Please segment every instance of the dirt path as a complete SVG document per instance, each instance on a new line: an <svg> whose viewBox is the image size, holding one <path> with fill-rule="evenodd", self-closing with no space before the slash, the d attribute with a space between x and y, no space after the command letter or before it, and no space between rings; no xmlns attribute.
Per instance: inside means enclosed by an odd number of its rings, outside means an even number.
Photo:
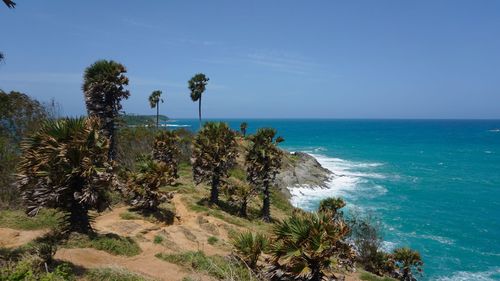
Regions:
<svg viewBox="0 0 500 281"><path fill-rule="evenodd" d="M0 247L13 248L18 247L30 242L35 239L46 234L49 230L16 230L8 228L0 228Z"/></svg>

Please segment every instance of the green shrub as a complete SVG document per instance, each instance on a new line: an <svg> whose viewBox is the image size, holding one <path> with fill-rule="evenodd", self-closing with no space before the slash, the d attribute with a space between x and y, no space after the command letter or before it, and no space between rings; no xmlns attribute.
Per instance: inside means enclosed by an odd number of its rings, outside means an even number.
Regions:
<svg viewBox="0 0 500 281"><path fill-rule="evenodd" d="M82 235L73 234L64 246L71 248L93 248L99 250L105 251L114 255L133 256L139 254L141 250L138 244L132 238L128 237L121 237L115 234L98 235L93 237Z"/></svg>
<svg viewBox="0 0 500 281"><path fill-rule="evenodd" d="M201 250L196 252L186 252L178 254L164 254L160 253L156 255L156 257L165 261L182 266L189 267L196 271L206 273L215 278L223 280L246 281L255 281L257 280L249 269L234 259L221 257L222 256L206 256Z"/></svg>
<svg viewBox="0 0 500 281"><path fill-rule="evenodd" d="M232 242L238 254L251 268L255 268L258 260L262 252L266 251L269 246L268 239L265 235L259 233L245 232L246 233L241 233L234 238Z"/></svg>
<svg viewBox="0 0 500 281"><path fill-rule="evenodd" d="M85 276L87 281L146 281L151 280L144 277L134 273L128 272L127 270L119 268L100 268L96 269L92 269L88 270Z"/></svg>
<svg viewBox="0 0 500 281"><path fill-rule="evenodd" d="M156 244L161 244L164 240L164 238L162 236L158 235L157 234L154 238L153 242Z"/></svg>
<svg viewBox="0 0 500 281"><path fill-rule="evenodd" d="M207 240L207 242L211 245L215 245L219 240L218 238L214 236L210 236Z"/></svg>

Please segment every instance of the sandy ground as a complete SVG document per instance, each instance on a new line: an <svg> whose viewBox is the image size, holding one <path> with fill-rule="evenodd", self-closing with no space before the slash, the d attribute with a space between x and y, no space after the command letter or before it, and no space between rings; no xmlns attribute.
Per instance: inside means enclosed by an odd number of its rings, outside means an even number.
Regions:
<svg viewBox="0 0 500 281"><path fill-rule="evenodd" d="M142 220L122 220L119 215L127 211L127 207L116 208L96 218L94 227L100 234L113 233L123 236L134 237L138 242L142 251L138 256L129 257L112 255L106 252L88 248L59 249L54 257L59 260L66 261L85 268L114 267L123 268L147 276L156 280L173 281L181 280L185 277L189 276L197 280L205 281L214 280L213 278L161 260L154 256L159 253L168 253L203 250L207 255L226 255L230 253L228 229L236 227L214 217L201 215L188 209L183 201L180 194L176 194L172 200L178 217L172 225L158 224ZM0 228L0 246L7 247L17 247L45 234L46 230L22 231L4 228ZM219 240L216 245L210 245L206 240L212 236L216 236ZM161 236L164 241L160 244L153 244L154 236ZM353 276L346 276L346 280L353 281L359 280L354 273Z"/></svg>

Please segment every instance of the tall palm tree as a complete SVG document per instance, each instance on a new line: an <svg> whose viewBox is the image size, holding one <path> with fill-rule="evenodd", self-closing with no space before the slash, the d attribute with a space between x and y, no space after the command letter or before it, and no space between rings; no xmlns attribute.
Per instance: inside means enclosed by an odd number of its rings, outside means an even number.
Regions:
<svg viewBox="0 0 500 281"><path fill-rule="evenodd" d="M269 128L258 129L257 134L250 136L251 144L247 150L246 162L247 168L247 180L252 184L258 187L262 188L263 194L262 219L267 222L271 222L270 211L270 187L273 183L278 172L281 167L282 152L276 145L284 140L280 137L275 138L276 130Z"/></svg>
<svg viewBox="0 0 500 281"><path fill-rule="evenodd" d="M209 183L211 187L210 204L218 204L219 188L222 180L227 177L229 169L234 166L235 160L237 154L235 134L225 123L208 122L202 128L194 140L193 147L193 163L192 167L194 180L196 184L203 182Z"/></svg>
<svg viewBox="0 0 500 281"><path fill-rule="evenodd" d="M129 91L124 88L129 84L129 80L124 74L127 72L125 67L120 63L110 60L100 60L85 69L84 77L83 88L88 115L98 117L101 121L103 133L109 138L110 142L109 156L110 160L114 160L116 155L116 150L115 121L119 114L119 112L122 108L121 99L127 99L130 95Z"/></svg>
<svg viewBox="0 0 500 281"><path fill-rule="evenodd" d="M3 1L8 8L15 8L16 4L16 3L11 0L3 0Z"/></svg>
<svg viewBox="0 0 500 281"><path fill-rule="evenodd" d="M343 220L336 220L332 219L332 214L327 212L309 213L301 213L303 214L296 213L282 222L278 222L274 227L273 232L273 239L271 251L273 258L273 266L270 271L271 275L271 280L301 280L320 281L326 276L330 275L333 280L337 280L333 274L334 265L350 265L355 256L349 244L344 241L349 232L349 228Z"/></svg>
<svg viewBox="0 0 500 281"><path fill-rule="evenodd" d="M86 118L51 120L47 121L38 132L27 138L21 144L22 154L18 169L18 184L29 215L35 215L43 208L56 208L66 213L64 229L69 232L74 231L84 233L88 233L92 231L88 212L91 210L102 211L108 207L110 202L108 194L113 178L107 156L109 140L99 130L99 120L94 117Z"/></svg>
<svg viewBox="0 0 500 281"><path fill-rule="evenodd" d="M246 122L242 122L240 125L240 130L244 138L246 136L246 132L248 127L248 123Z"/></svg>
<svg viewBox="0 0 500 281"><path fill-rule="evenodd" d="M188 82L188 87L191 92L190 95L193 102L194 102L198 101L199 117L199 125L201 129L201 104L202 96L204 92L206 89L206 85L208 84L209 78L205 76L206 75L202 73L198 73L193 76Z"/></svg>
<svg viewBox="0 0 500 281"><path fill-rule="evenodd" d="M157 111L156 116L156 126L158 129L159 125L159 105L160 101L162 103L165 101L161 98L162 92L163 91L157 90L155 91L153 91L151 95L149 97L149 101L151 108L155 108L155 106Z"/></svg>

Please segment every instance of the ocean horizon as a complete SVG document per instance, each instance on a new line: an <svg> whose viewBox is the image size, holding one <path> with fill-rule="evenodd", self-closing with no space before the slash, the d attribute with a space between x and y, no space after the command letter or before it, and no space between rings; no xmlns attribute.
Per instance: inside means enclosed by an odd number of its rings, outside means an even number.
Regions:
<svg viewBox="0 0 500 281"><path fill-rule="evenodd" d="M208 119L228 122L233 129L238 130L240 122L247 121L249 134L262 127L274 127L285 140L281 147L290 151L302 151L310 154L334 174L326 188L303 187L290 189L292 196L291 201L294 206L307 210L315 210L320 200L330 196L340 196L346 200L348 212L356 212L370 216L379 222L386 251L406 245L421 252L425 263L422 280L477 280L484 281L500 279L500 120L492 119L315 119ZM185 127L197 130L198 119L177 119L166 123L175 127Z"/></svg>

